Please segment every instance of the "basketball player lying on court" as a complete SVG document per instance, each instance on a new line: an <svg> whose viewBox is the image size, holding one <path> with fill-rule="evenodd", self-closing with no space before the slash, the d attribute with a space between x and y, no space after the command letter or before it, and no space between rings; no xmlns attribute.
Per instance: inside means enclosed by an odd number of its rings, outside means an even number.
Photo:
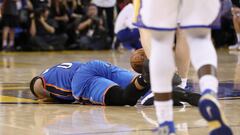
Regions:
<svg viewBox="0 0 240 135"><path fill-rule="evenodd" d="M107 105L116 106L129 105L134 106L140 98L140 97L145 95L150 89L149 82L144 79L143 75L137 75L134 73L124 69L118 67L103 61L95 60L84 63L79 62L65 63L60 64L52 67L46 70L38 76L34 77L31 81L30 85L30 89L33 94L39 101L44 103L48 102L69 103L78 102L81 104L88 104ZM181 101L188 102L193 105L197 105L200 95L192 93L187 92L183 90L173 90L174 92L175 103L177 104ZM149 103L148 99L144 101L146 101L148 105L153 103L153 98ZM177 86L180 83L176 83Z"/></svg>

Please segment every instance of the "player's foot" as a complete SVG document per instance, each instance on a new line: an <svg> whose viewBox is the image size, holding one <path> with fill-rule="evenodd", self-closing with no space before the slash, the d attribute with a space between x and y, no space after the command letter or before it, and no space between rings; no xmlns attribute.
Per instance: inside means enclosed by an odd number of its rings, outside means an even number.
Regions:
<svg viewBox="0 0 240 135"><path fill-rule="evenodd" d="M10 52L14 51L15 51L15 50L14 46L10 46L8 49L8 51L12 51Z"/></svg>
<svg viewBox="0 0 240 135"><path fill-rule="evenodd" d="M173 87L173 97L174 99L182 102L186 102L193 106L198 106L199 101L201 97L202 96L198 93L190 92L191 91L186 91L186 90L179 87L175 87L174 89Z"/></svg>
<svg viewBox="0 0 240 135"><path fill-rule="evenodd" d="M141 101L141 105L148 106L153 105L154 100L154 96L152 92L150 91L148 92L142 97ZM177 99L173 97L174 106L183 106L183 104Z"/></svg>
<svg viewBox="0 0 240 135"><path fill-rule="evenodd" d="M172 86L175 87L176 87L182 83L181 77L177 74L175 73L172 79Z"/></svg>
<svg viewBox="0 0 240 135"><path fill-rule="evenodd" d="M230 50L236 50L240 49L240 44L238 43L234 45L231 45L227 48Z"/></svg>
<svg viewBox="0 0 240 135"><path fill-rule="evenodd" d="M203 94L199 102L199 109L201 114L205 119L208 123L209 129L209 135L231 135L233 134L230 128L227 124L225 120L225 117L223 113L221 112L220 105L216 98L212 92L211 90L206 90Z"/></svg>
<svg viewBox="0 0 240 135"><path fill-rule="evenodd" d="M7 46L3 46L2 49L3 53L4 52L8 51L8 47Z"/></svg>
<svg viewBox="0 0 240 135"><path fill-rule="evenodd" d="M154 97L153 93L149 90L142 98L141 101L141 105L148 106L153 105Z"/></svg>
<svg viewBox="0 0 240 135"><path fill-rule="evenodd" d="M158 135L175 135L175 131L174 122L172 121L167 121L163 123L159 125L160 126L153 131L153 132Z"/></svg>

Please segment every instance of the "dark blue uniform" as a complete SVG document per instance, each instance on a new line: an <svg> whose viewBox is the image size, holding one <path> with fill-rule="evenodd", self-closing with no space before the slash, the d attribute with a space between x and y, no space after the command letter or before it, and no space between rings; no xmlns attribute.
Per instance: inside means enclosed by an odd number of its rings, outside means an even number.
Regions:
<svg viewBox="0 0 240 135"><path fill-rule="evenodd" d="M129 71L115 66L106 62L102 61L94 60L95 61L90 61L86 63L75 62L69 63L64 63L55 66L44 71L41 75L45 82L45 88L53 95L62 100L67 101L73 101L77 100L82 101L89 101L94 104L104 104L104 100L107 90L113 86L118 85L124 89L135 77L133 73Z"/></svg>

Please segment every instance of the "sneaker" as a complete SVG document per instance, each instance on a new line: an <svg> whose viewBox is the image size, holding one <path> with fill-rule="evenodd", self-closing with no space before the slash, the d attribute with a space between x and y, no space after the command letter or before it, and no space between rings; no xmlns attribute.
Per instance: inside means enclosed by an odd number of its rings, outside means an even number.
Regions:
<svg viewBox="0 0 240 135"><path fill-rule="evenodd" d="M240 44L238 43L234 45L231 45L227 48L230 50L236 50L240 48Z"/></svg>
<svg viewBox="0 0 240 135"><path fill-rule="evenodd" d="M140 104L145 106L149 106L154 104L154 95L150 90L139 100L141 101ZM183 106L183 105L178 99L173 96L173 102L174 106ZM175 93L173 90L173 95L175 95Z"/></svg>
<svg viewBox="0 0 240 135"><path fill-rule="evenodd" d="M8 51L12 52L15 51L15 47L14 46L10 46L8 49Z"/></svg>
<svg viewBox="0 0 240 135"><path fill-rule="evenodd" d="M177 74L175 73L172 79L172 86L175 87L176 87L182 83L181 77Z"/></svg>
<svg viewBox="0 0 240 135"><path fill-rule="evenodd" d="M152 92L151 91L150 89L141 99L141 100L140 104L146 106L148 106L153 105L154 100L154 96Z"/></svg>
<svg viewBox="0 0 240 135"><path fill-rule="evenodd" d="M8 51L8 47L7 46L3 46L2 49L3 53L4 52Z"/></svg>
<svg viewBox="0 0 240 135"><path fill-rule="evenodd" d="M199 102L199 108L200 112L203 117L208 123L209 131L209 135L233 135L233 134L229 126L227 125L224 114L221 112L220 105L215 96L213 95L211 90L206 90L206 92L204 92L202 97L201 98Z"/></svg>
<svg viewBox="0 0 240 135"><path fill-rule="evenodd" d="M185 102L186 102L193 106L198 106L199 101L201 97L202 96L198 93L193 92L189 91L186 90L179 87L175 87L174 89L173 87L173 98L178 101Z"/></svg>
<svg viewBox="0 0 240 135"><path fill-rule="evenodd" d="M158 135L175 135L175 131L174 122L172 121L167 121L159 125L159 127L153 130L155 131L152 131Z"/></svg>

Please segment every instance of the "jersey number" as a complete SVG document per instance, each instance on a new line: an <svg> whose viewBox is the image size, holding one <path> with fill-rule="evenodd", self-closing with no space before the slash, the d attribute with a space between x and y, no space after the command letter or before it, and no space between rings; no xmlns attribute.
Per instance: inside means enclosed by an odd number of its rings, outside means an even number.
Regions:
<svg viewBox="0 0 240 135"><path fill-rule="evenodd" d="M63 63L57 66L58 67L62 68L67 69L72 67L72 63Z"/></svg>

